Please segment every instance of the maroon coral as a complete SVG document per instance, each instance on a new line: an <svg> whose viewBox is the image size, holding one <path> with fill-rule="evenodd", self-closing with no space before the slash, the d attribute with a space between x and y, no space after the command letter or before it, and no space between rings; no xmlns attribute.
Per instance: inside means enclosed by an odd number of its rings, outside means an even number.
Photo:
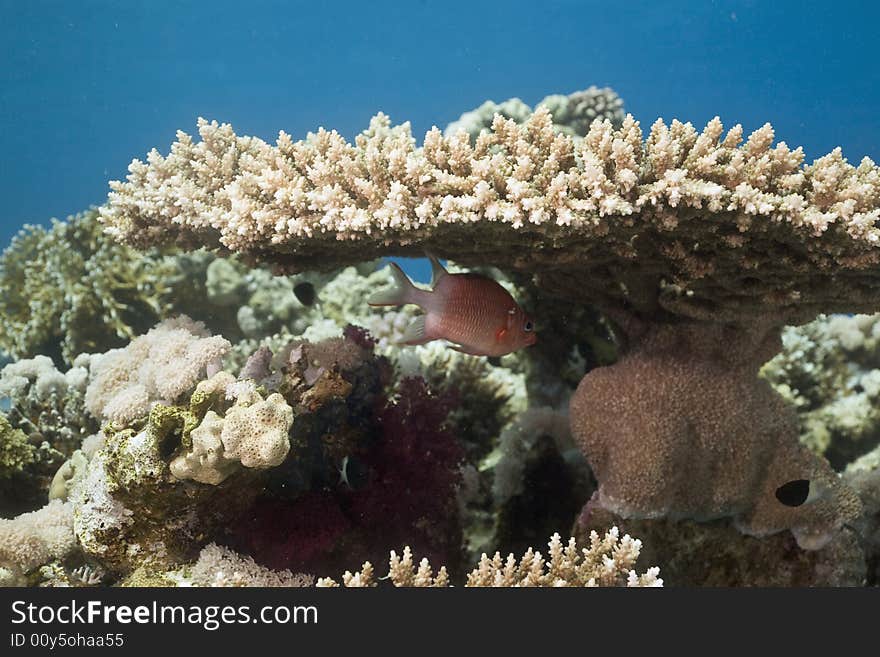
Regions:
<svg viewBox="0 0 880 657"><path fill-rule="evenodd" d="M456 513L455 495L459 481L463 450L446 426L446 419L455 402L450 395L439 396L431 392L420 377L399 381L396 397L378 404L373 437L354 457L368 468L366 483L353 489L341 478L338 484L307 492L291 500L263 497L232 532L230 540L237 548L250 554L259 562L276 569L287 568L328 574L351 560L381 562L394 547L407 543L430 558L455 564L461 547L461 532Z"/></svg>
<svg viewBox="0 0 880 657"><path fill-rule="evenodd" d="M352 492L349 497L349 511L360 525L381 526L389 546L404 544L423 546L418 550L432 558L446 557L459 548L460 536L456 522L449 522L456 516L455 493L461 479L460 466L464 456L463 448L445 426L446 420L455 403L450 395L434 395L421 378L406 378L399 383L396 399L389 401L377 416L382 438L362 457L372 470L369 483L363 490Z"/></svg>

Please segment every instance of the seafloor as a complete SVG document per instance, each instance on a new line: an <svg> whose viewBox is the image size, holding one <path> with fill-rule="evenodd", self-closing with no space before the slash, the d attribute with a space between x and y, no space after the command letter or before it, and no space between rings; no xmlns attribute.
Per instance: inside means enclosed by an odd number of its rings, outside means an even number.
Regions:
<svg viewBox="0 0 880 657"><path fill-rule="evenodd" d="M641 277L628 277L597 295L618 270L596 264L596 284L569 280L575 260L599 257L586 244L562 248L557 234L538 261L545 286L510 245L488 246L485 267L467 247L457 268L454 246L443 248L451 272L477 271L498 281L536 318L538 344L495 359L462 354L440 341L413 347L396 343L419 310L367 305L370 295L393 283L375 248L361 264L282 273L270 247L199 249L197 230L172 244L147 248L148 229L122 241L107 232L107 211L92 209L47 227L25 227L0 258L0 399L0 584L27 586L304 586L317 585L623 586L874 586L880 570L880 315L829 313L880 308L876 278L846 278L859 293L823 305L822 291L838 292L832 273L806 278L814 254L773 258L796 273L803 296L781 302L773 289L733 294L729 277L703 270L693 280L715 280L720 293L695 286L697 296L715 294L731 312L698 314L686 299L661 311L635 297ZM622 167L625 139L602 141L590 128L595 118L627 131L622 102L610 89L546 98L559 148L582 139ZM445 132L464 131L480 150L481 133L528 127L517 139L537 141L532 109L514 99L468 112ZM718 273L731 264L720 251L742 249L736 230L713 250ZM847 273L878 266L869 249L844 260ZM798 190L797 173L770 168L781 189ZM700 149L700 140L673 126L669 142ZM877 192L877 171L862 163L856 174ZM672 259L688 245L683 238L656 251ZM511 156L526 170L538 155L525 148ZM746 158L763 148L760 135L739 148ZM812 208L822 204L817 173L810 179ZM875 216L852 194L851 216ZM758 246L797 241L770 233ZM673 171L694 171L709 164L689 160ZM756 309L785 308L764 323ZM676 175L666 175L662 192L667 200ZM575 287L597 302L573 302ZM647 139L654 148L664 138L659 129ZM513 121L491 127L495 113ZM824 177L829 188L850 186ZM487 144L488 157L504 148Z"/></svg>

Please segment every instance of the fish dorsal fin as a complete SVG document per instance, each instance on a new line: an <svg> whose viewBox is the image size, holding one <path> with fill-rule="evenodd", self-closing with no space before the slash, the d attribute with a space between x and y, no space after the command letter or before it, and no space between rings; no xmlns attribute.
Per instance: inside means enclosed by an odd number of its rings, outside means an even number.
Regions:
<svg viewBox="0 0 880 657"><path fill-rule="evenodd" d="M449 274L442 265L437 257L430 253L426 253L431 263L432 271L431 289L432 289L436 286L440 279Z"/></svg>
<svg viewBox="0 0 880 657"><path fill-rule="evenodd" d="M391 287L375 293L368 298L367 303L372 306L403 305L414 302L414 296L415 289L408 277L396 263L390 261L389 266L392 277L393 283Z"/></svg>

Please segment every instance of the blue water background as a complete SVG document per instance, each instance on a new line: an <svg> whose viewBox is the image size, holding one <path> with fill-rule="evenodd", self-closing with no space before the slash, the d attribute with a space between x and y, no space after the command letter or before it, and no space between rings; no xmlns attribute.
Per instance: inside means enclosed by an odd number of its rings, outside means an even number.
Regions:
<svg viewBox="0 0 880 657"><path fill-rule="evenodd" d="M419 139L432 125L443 126L488 98L499 101L517 95L531 105L550 93L568 93L592 84L613 86L646 129L657 116L691 121L701 127L717 113L728 126L740 121L748 132L771 120L779 140L804 147L810 160L839 145L852 162L865 155L880 159L880 74L876 46L880 10L878 2L728 1L704 2L427 2L179 2L0 0L0 245L23 224L61 217L105 201L108 179L124 178L129 162L154 147L166 153L178 128L193 133L197 116L233 123L237 132L273 140L281 128L299 137L321 125L353 138L379 109L398 121L410 120Z"/></svg>

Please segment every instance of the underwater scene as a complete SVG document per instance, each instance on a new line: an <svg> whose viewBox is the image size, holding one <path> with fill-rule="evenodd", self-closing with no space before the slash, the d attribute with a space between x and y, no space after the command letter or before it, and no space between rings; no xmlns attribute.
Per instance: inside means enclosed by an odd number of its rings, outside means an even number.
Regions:
<svg viewBox="0 0 880 657"><path fill-rule="evenodd" d="M2 2L2 189L0 277L0 585L32 587L186 586L217 587L762 587L877 586L880 578L880 166L880 88L873 32L880 10L865 3L730 2L382 3L239 3Z"/></svg>

